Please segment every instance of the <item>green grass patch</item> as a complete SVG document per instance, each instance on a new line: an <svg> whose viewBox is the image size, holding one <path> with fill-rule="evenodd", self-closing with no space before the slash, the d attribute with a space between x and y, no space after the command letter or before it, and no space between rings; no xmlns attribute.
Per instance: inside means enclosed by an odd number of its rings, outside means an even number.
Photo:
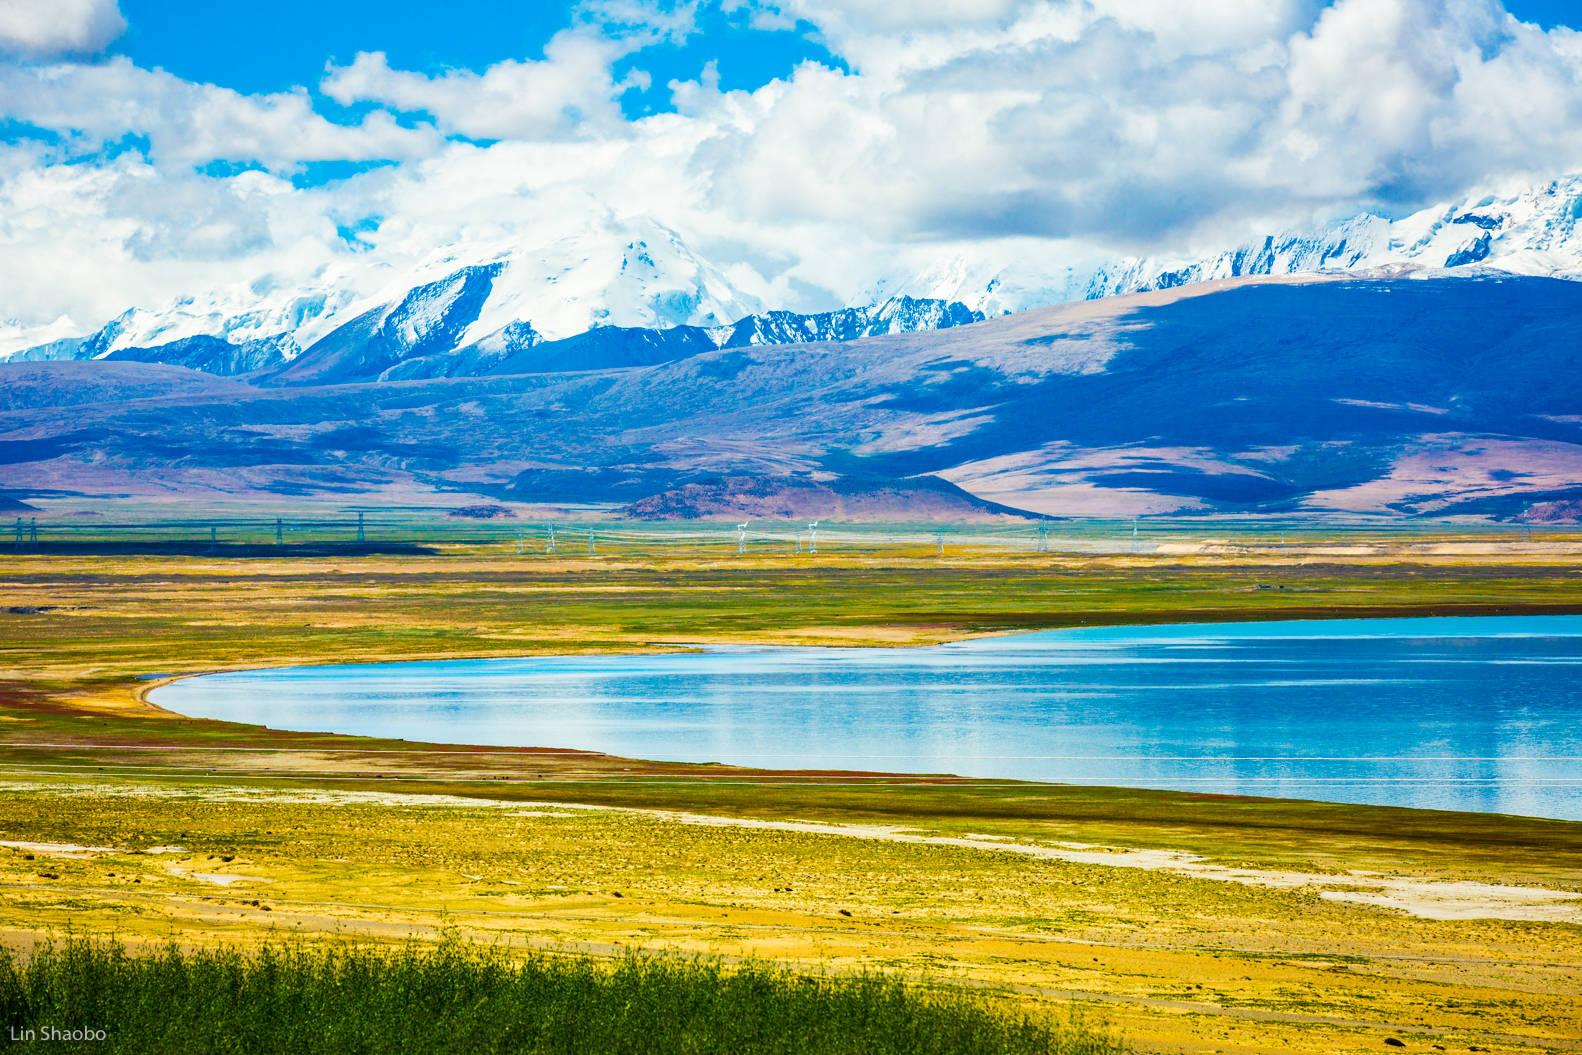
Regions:
<svg viewBox="0 0 1582 1055"><path fill-rule="evenodd" d="M633 954L613 962L540 955L512 958L499 949L449 941L437 947L410 945L394 950L354 945L272 945L247 953L225 948L185 952L173 945L153 955L134 956L117 944L71 939L38 947L29 958L0 955L0 1037L11 1050L193 1053L583 1053L649 1055L724 1053L967 1055L1108 1055L1124 1050L1115 1039L1077 1024L1058 1024L1016 1013L962 990L921 988L879 974L811 975L757 963L741 965Z"/></svg>

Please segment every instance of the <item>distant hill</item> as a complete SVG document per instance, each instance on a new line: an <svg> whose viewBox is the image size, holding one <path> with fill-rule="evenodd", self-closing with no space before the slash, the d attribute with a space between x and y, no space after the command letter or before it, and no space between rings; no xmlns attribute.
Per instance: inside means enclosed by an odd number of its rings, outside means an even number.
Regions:
<svg viewBox="0 0 1582 1055"><path fill-rule="evenodd" d="M1125 515L1174 511L1520 515L1526 506L1582 500L1582 284L1549 278L1488 277L1242 279L1054 307L934 330L832 341L712 347L683 344L634 359L499 357L482 376L395 378L370 349L415 318L387 312L360 322L361 352L347 340L281 371L228 380L171 366L112 361L0 364L0 490L21 502L33 494L472 494L491 501L612 502L635 515L805 515L808 500L867 503L864 514L967 516L969 508L1024 510L1046 515Z"/></svg>

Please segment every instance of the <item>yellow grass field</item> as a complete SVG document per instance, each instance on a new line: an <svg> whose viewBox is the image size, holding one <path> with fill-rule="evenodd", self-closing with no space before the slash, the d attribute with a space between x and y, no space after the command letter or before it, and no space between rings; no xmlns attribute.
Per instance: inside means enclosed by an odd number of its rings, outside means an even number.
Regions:
<svg viewBox="0 0 1582 1055"><path fill-rule="evenodd" d="M631 946L781 961L821 971L874 966L929 984L971 986L1027 1007L1111 1022L1138 1052L1371 1052L1385 1050L1582 1051L1582 823L1128 790L867 775L762 772L699 764L659 764L586 753L422 745L185 720L146 703L149 676L294 663L652 649L683 641L915 644L1017 629L1097 623L1395 614L1582 611L1581 541L1557 534L1532 543L1451 534L1268 541L1182 542L1168 552L1079 555L829 546L818 556L609 546L593 557L516 556L503 546L457 545L430 554L224 557L78 553L9 555L0 569L0 935L22 950L51 932L117 936L134 943L249 943L275 935L396 941L451 933L510 945L607 953Z"/></svg>

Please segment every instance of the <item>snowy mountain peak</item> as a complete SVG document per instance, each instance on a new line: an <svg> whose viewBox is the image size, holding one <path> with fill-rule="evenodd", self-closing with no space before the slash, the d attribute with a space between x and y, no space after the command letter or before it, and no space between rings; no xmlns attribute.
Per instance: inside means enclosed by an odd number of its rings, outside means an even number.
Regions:
<svg viewBox="0 0 1582 1055"><path fill-rule="evenodd" d="M991 316L1067 301L1170 288L1232 277L1389 268L1452 269L1474 265L1520 274L1582 277L1582 177L1567 177L1510 195L1475 195L1461 201L1432 207L1396 221L1365 213L1315 228L1280 232L1228 249L1179 258L1138 257L1107 261L1061 262L1022 252L1012 261L975 247L930 262L912 272L881 277L869 287L875 301L899 293L960 303Z"/></svg>
<svg viewBox="0 0 1582 1055"><path fill-rule="evenodd" d="M932 329L1061 302L1175 287L1224 278L1329 271L1498 269L1519 274L1582 277L1582 177L1567 177L1508 195L1477 195L1393 221L1366 213L1312 229L1279 232L1230 248L1192 257L1078 261L1060 257L1039 241L978 245L897 266L844 297L846 308L802 313L767 304L689 246L676 230L647 217L573 216L535 236L441 246L410 267L354 259L296 285L276 275L177 298L158 310L130 308L91 335L72 334L69 319L31 331L0 323L0 337L21 359L104 358L166 362L219 373L271 372L281 378L445 376L518 360L529 349L607 330L686 331L685 347L715 347L833 340ZM674 335L648 342L648 355L680 339ZM40 339L28 347L25 332Z"/></svg>
<svg viewBox="0 0 1582 1055"><path fill-rule="evenodd" d="M1578 218L1582 216L1582 177L1569 177L1507 197L1484 195L1424 210L1394 222L1367 213L1308 232L1287 232L1225 252L1182 263L1137 258L1100 268L1090 278L1083 296L1094 297L1159 289L1222 278L1409 266L1424 269L1452 269L1476 265L1524 275L1582 276L1582 238L1578 238Z"/></svg>

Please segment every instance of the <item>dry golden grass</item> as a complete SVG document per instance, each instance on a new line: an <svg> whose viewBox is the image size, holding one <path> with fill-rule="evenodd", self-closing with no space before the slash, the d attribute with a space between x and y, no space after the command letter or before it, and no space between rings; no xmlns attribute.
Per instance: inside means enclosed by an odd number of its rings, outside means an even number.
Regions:
<svg viewBox="0 0 1582 1055"><path fill-rule="evenodd" d="M1582 891L1582 825L1159 793L840 777L808 781L716 766L663 765L574 752L449 749L178 719L142 701L148 675L274 664L656 648L678 640L910 645L1008 629L1109 622L1418 613L1582 611L1574 541L1533 546L1419 536L1345 541L1355 556L1231 541L1176 554L1099 557L865 550L741 558L662 548L556 560L463 549L437 556L275 558L23 556L0 569L0 839L110 848L82 856L0 847L0 931L17 947L52 929L199 944L289 933L398 939L455 926L474 937L604 952L629 944L833 966L866 965L1000 990L1037 1006L1082 1001L1117 1023L1142 1051L1375 1052L1393 1035L1418 1050L1560 1051L1582 1033L1582 928L1557 922L1432 919L1319 897L1343 882L1279 889L1180 874L839 834L686 824L657 810L726 817L894 826L915 832L1194 853L1218 865L1330 875L1360 868L1419 880L1506 883ZM334 800L339 793L451 796L454 800Z"/></svg>

